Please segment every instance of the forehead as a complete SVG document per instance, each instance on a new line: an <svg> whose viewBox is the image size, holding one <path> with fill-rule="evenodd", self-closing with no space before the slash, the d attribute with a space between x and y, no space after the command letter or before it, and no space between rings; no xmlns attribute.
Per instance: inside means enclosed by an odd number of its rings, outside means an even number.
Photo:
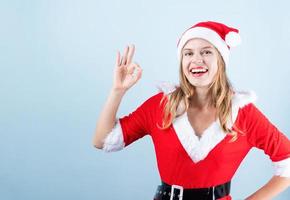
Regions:
<svg viewBox="0 0 290 200"><path fill-rule="evenodd" d="M211 43L206 40L199 38L193 38L195 39L191 39L188 41L187 42L184 46L183 49L199 49L208 47L210 48L214 48L214 47Z"/></svg>

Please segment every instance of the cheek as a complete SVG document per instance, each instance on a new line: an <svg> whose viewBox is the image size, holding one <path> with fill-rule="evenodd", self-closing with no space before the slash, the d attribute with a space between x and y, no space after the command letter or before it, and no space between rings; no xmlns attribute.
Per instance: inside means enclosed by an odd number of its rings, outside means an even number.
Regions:
<svg viewBox="0 0 290 200"><path fill-rule="evenodd" d="M185 67L187 62L185 61L187 60L183 59L182 62L183 69Z"/></svg>
<svg viewBox="0 0 290 200"><path fill-rule="evenodd" d="M210 60L208 61L208 65L210 68L212 73L215 74L216 73L218 69L217 60L213 59L215 60Z"/></svg>
<svg viewBox="0 0 290 200"><path fill-rule="evenodd" d="M187 73L187 63L184 61L182 61L182 69L183 73Z"/></svg>
<svg viewBox="0 0 290 200"><path fill-rule="evenodd" d="M218 66L216 64L212 66L212 73L215 74L216 74L218 70Z"/></svg>

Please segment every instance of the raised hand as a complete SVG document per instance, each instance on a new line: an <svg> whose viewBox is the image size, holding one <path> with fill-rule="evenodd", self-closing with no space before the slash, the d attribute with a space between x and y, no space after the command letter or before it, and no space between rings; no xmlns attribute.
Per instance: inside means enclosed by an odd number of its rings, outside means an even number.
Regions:
<svg viewBox="0 0 290 200"><path fill-rule="evenodd" d="M130 45L125 48L124 53L121 58L120 52L118 51L116 59L113 84L113 89L121 91L126 91L130 88L140 79L142 74L142 70L138 64L132 62L133 57L134 55L135 49L134 45Z"/></svg>

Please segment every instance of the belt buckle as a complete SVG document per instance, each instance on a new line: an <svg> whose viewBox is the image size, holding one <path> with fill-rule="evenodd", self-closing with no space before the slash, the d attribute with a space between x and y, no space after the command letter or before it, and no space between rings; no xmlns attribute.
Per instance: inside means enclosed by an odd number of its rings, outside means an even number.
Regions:
<svg viewBox="0 0 290 200"><path fill-rule="evenodd" d="M174 195L174 191L175 189L179 189L180 190L179 197L178 196L179 200L182 200L183 196L183 187L178 185L172 185L171 188L170 200L173 200Z"/></svg>

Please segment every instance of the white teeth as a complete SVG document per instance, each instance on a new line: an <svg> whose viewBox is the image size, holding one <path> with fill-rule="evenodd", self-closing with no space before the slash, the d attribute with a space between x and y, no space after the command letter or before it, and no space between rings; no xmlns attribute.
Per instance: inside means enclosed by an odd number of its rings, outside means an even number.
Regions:
<svg viewBox="0 0 290 200"><path fill-rule="evenodd" d="M192 69L191 72L194 73L206 72L208 70L206 69Z"/></svg>

